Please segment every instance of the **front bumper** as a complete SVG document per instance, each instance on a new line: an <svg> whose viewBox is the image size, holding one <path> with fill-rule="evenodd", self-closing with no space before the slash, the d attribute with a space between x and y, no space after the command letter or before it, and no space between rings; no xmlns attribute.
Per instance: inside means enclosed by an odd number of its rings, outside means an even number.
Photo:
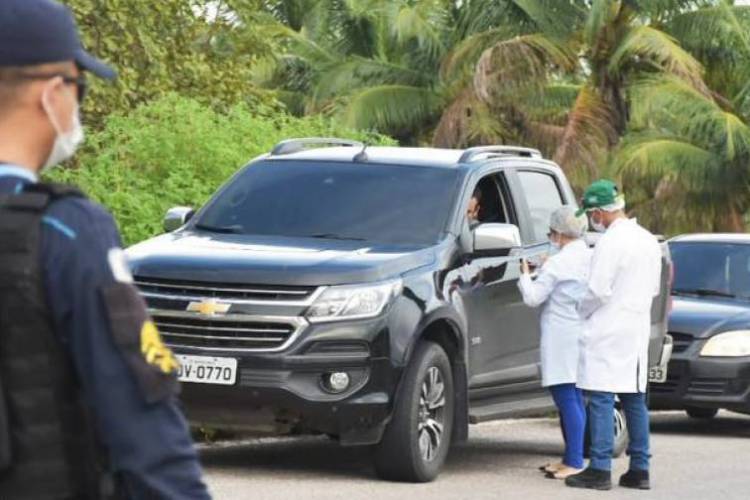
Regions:
<svg viewBox="0 0 750 500"><path fill-rule="evenodd" d="M377 444L388 421L400 369L392 364L389 356L387 323L382 319L310 326L288 350L279 353L215 352L211 356L234 358L238 360L237 382L231 386L194 383L183 383L181 396L188 418L192 425L249 431L275 435L295 433L323 433L338 436L343 445ZM344 393L336 395L327 392L321 383L322 375L336 371L345 371L351 376L351 385ZM174 350L180 354L207 355L202 352L183 347Z"/></svg>
<svg viewBox="0 0 750 500"><path fill-rule="evenodd" d="M693 356L674 356L669 364L667 380L664 384L651 384L650 389L650 408L655 409L683 409L687 407L720 408L742 412L750 412L750 358L703 358L694 354Z"/></svg>

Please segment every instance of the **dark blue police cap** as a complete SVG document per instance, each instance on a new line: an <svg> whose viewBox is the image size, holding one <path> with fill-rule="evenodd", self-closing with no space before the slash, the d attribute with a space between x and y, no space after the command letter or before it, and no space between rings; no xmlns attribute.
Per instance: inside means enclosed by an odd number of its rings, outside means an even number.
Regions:
<svg viewBox="0 0 750 500"><path fill-rule="evenodd" d="M0 0L0 66L28 66L69 61L73 61L82 69L108 80L115 79L116 72L106 64L85 51L80 40L75 20L70 10L66 7L53 0Z"/></svg>

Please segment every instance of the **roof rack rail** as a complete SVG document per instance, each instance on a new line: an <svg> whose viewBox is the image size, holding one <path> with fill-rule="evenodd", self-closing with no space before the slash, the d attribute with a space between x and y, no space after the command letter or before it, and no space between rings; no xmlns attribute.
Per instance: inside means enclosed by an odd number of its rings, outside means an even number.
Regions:
<svg viewBox="0 0 750 500"><path fill-rule="evenodd" d="M484 154L489 154L508 155L535 158L544 158L538 149L511 146L497 145L491 146L482 146L469 148L465 150L459 160L459 163L467 163L472 161L477 156Z"/></svg>
<svg viewBox="0 0 750 500"><path fill-rule="evenodd" d="M271 152L271 155L282 155L296 153L312 146L334 146L357 147L363 148L364 144L358 141L336 138L326 138L313 137L309 138L297 138L282 141L275 145Z"/></svg>

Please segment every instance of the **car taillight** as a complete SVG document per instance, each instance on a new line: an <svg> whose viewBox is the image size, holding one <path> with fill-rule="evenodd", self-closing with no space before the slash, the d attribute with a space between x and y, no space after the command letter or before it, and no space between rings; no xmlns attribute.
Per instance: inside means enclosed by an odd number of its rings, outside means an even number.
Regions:
<svg viewBox="0 0 750 500"><path fill-rule="evenodd" d="M672 290L674 281L675 273L675 268L674 263L669 262L669 267L668 288L669 294L668 292L667 305L667 314L671 313L673 307L673 303Z"/></svg>

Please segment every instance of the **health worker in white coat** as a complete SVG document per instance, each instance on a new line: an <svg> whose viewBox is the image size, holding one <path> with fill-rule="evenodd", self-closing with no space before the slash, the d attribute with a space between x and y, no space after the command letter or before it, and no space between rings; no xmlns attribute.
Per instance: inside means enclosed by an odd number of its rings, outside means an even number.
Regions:
<svg viewBox="0 0 750 500"><path fill-rule="evenodd" d="M542 306L541 319L541 349L542 385L550 391L560 414L560 420L565 441L565 454L561 463L548 465L540 468L551 477L562 479L580 472L584 465L583 451L586 414L582 391L576 387L579 358L579 339L582 329L582 321L577 310L577 305L585 293L592 253L583 239L588 223L584 214L576 215L576 207L563 206L551 214L549 237L554 252L541 267L535 279L530 275L527 261L523 261L521 278L518 283L525 304L531 307Z"/></svg>
<svg viewBox="0 0 750 500"><path fill-rule="evenodd" d="M578 308L584 321L577 386L586 391L589 399L590 463L585 471L566 479L567 486L605 490L611 488L611 466L614 437L613 427L615 395L619 396L626 419L630 437L628 451L630 458L629 471L620 478L620 486L638 489L649 489L649 419L646 396L652 300L660 292L661 250L657 239L634 220L625 216L625 201L613 181L601 180L592 184L584 194L583 205L595 230L604 233L596 244L586 293Z"/></svg>

